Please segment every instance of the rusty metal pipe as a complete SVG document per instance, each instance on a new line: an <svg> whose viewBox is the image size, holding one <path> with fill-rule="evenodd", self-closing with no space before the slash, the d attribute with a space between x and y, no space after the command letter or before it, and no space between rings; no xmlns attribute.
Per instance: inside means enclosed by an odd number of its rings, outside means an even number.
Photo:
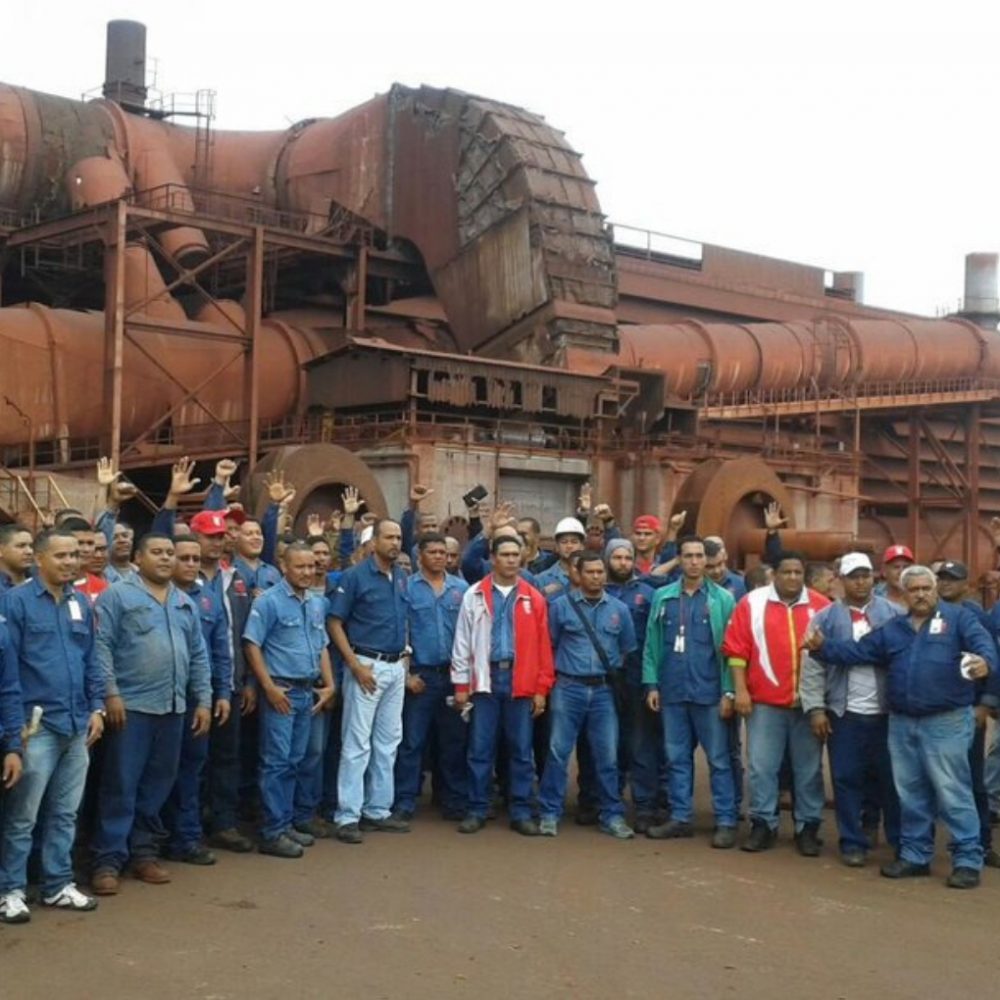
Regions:
<svg viewBox="0 0 1000 1000"><path fill-rule="evenodd" d="M824 532L791 529L781 531L780 536L782 547L788 551L796 551L813 560L822 561L830 561L850 551L874 551L874 544L866 539L859 539L848 532ZM766 529L744 529L738 535L739 551L743 554L761 555L765 552Z"/></svg>

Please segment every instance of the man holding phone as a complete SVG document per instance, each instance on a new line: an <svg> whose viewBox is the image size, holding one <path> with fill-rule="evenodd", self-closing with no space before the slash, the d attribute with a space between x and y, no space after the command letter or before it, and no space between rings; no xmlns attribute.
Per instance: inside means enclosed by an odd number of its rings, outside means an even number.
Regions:
<svg viewBox="0 0 1000 1000"><path fill-rule="evenodd" d="M313 845L314 837L293 828L293 810L296 772L307 752L311 715L324 710L331 702L335 689L325 627L325 601L309 592L315 571L315 557L309 544L297 541L284 550L284 580L263 593L253 604L243 636L246 658L261 691L260 770L259 779L263 819L259 852L283 858L301 858L304 847Z"/></svg>

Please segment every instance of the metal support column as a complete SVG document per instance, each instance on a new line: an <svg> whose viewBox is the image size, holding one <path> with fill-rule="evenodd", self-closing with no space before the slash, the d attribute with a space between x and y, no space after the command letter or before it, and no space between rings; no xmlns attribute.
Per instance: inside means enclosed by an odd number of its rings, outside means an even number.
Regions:
<svg viewBox="0 0 1000 1000"><path fill-rule="evenodd" d="M246 329L245 380L245 410L247 418L247 449L249 469L257 463L259 446L259 340L263 295L264 235L262 226L256 226L247 259Z"/></svg>
<svg viewBox="0 0 1000 1000"><path fill-rule="evenodd" d="M109 219L105 236L104 273L105 289L105 331L103 404L106 421L101 450L118 467L121 455L123 355L125 319L125 252L127 225L127 203L122 199L115 204L114 212Z"/></svg>

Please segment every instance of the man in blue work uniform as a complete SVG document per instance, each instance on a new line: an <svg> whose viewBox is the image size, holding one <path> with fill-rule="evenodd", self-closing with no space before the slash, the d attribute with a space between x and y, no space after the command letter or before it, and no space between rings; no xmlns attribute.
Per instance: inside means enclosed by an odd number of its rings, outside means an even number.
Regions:
<svg viewBox="0 0 1000 1000"><path fill-rule="evenodd" d="M746 585L742 575L728 568L728 556L723 539L718 536L707 536L704 540L704 546L706 559L705 566L705 575L708 579L727 590L737 602L746 594Z"/></svg>
<svg viewBox="0 0 1000 1000"><path fill-rule="evenodd" d="M240 526L236 541L236 554L233 562L233 566L246 583L253 597L257 597L266 590L280 582L282 577L278 569L261 558L264 547L264 536L260 522L252 518L247 518Z"/></svg>
<svg viewBox="0 0 1000 1000"><path fill-rule="evenodd" d="M229 639L229 624L219 590L210 586L200 578L201 546L196 537L176 539L175 544L176 561L172 582L196 604L211 667L213 706L213 717L217 725L224 725L229 719L232 693L232 662ZM208 735L196 737L190 727L185 729L176 783L163 813L170 835L168 857L187 863L201 865L215 864L215 856L204 845L201 818L201 785L209 750Z"/></svg>
<svg viewBox="0 0 1000 1000"><path fill-rule="evenodd" d="M857 641L827 639L819 629L807 638L807 645L823 662L845 666L871 664L888 669L889 749L901 810L900 846L897 859L880 870L886 878L928 876L934 851L934 822L939 816L950 829L953 870L946 883L954 889L973 888L979 884L983 858L978 816L973 795L969 754L974 728L975 679L996 673L999 663L994 640L967 608L939 601L933 572L916 564L903 571L899 581L909 606L909 613L893 619Z"/></svg>
<svg viewBox="0 0 1000 1000"><path fill-rule="evenodd" d="M710 770L711 793L716 826L712 841L713 848L728 849L735 845L738 815L729 752L728 718L732 717L734 692L730 671L720 650L726 627L735 605L731 594L705 576L705 544L699 537L686 537L678 543L682 578L655 593L643 659L643 680L647 687L647 702L651 710L662 712L672 818L669 822L649 828L647 835L654 839L686 838L693 836L694 747L702 745Z"/></svg>
<svg viewBox="0 0 1000 1000"><path fill-rule="evenodd" d="M78 543L73 534L56 529L41 533L36 541L37 575L25 584L9 591L3 604L9 635L9 651L19 677L24 716L28 717L36 704L43 709L42 726L25 744L22 779L5 797L2 845L0 849L0 921L17 924L31 919L25 899L27 864L36 825L40 818L41 898L43 905L77 911L94 910L97 901L80 891L74 883L72 859L77 813L84 789L88 763L88 749L103 733L104 683L93 657L94 619L88 602L75 593L72 583L78 572Z"/></svg>
<svg viewBox="0 0 1000 1000"><path fill-rule="evenodd" d="M34 561L32 535L23 525L14 523L0 525L0 596L10 589L22 583L27 579Z"/></svg>
<svg viewBox="0 0 1000 1000"><path fill-rule="evenodd" d="M551 722L549 750L539 790L540 834L555 837L558 821L564 809L569 759L579 734L585 729L593 758L600 806L600 830L620 840L635 836L625 821L617 767L618 723L612 683L614 671L622 669L625 658L638 648L629 608L605 592L606 573L602 553L586 552L578 554L575 561L580 582L579 589L557 599L550 608L549 626L555 655L556 680L550 699Z"/></svg>
<svg viewBox="0 0 1000 1000"><path fill-rule="evenodd" d="M452 648L459 611L468 583L446 573L447 550L444 535L425 532L417 541L419 568L407 581L407 601L409 632L412 654L403 709L403 734L395 765L395 799L393 814L404 821L412 818L420 791L424 753L432 728L435 732L439 767L438 772L444 785L440 798L445 815L458 819L464 818L466 807L466 741L465 724L458 713L445 702L452 693L450 674Z"/></svg>
<svg viewBox="0 0 1000 1000"><path fill-rule="evenodd" d="M642 683L642 650L644 646L652 601L656 592L652 585L635 574L635 544L625 537L608 541L605 548L608 577L606 592L626 604L632 617L638 648L625 658L624 696L619 715L620 734L619 765L623 780L628 776L635 815L633 826L636 833L644 834L655 824L658 802L661 797L660 776L663 748L662 727L659 716L648 708Z"/></svg>
<svg viewBox="0 0 1000 1000"><path fill-rule="evenodd" d="M569 591L571 587L572 562L576 554L583 550L586 533L582 523L576 518L569 517L561 519L556 526L554 537L559 559L556 563L538 575L536 586L550 603Z"/></svg>
<svg viewBox="0 0 1000 1000"><path fill-rule="evenodd" d="M206 735L211 725L211 671L197 610L191 599L171 583L175 560L174 542L165 535L147 534L136 547L137 574L111 586L98 598L95 655L104 677L107 733L98 804L97 826L92 845L94 859L93 890L99 895L113 895L119 890L119 874L130 857L134 877L157 885L171 879L157 860L157 843L166 835L159 816L176 778L188 705L194 704L193 734Z"/></svg>
<svg viewBox="0 0 1000 1000"><path fill-rule="evenodd" d="M315 557L307 542L294 542L284 551L284 580L254 600L244 633L245 653L260 690L260 791L263 816L259 852L283 858L300 858L304 847L314 844L314 837L293 827L296 772L305 756L309 740L312 715L325 709L335 692L326 631L324 600L308 592L315 572Z"/></svg>
<svg viewBox="0 0 1000 1000"><path fill-rule="evenodd" d="M393 815L395 755L402 736L402 711L406 681L407 631L406 575L396 564L402 543L399 523L383 518L373 526L372 555L342 575L329 608L329 632L345 663L341 759L338 778L337 838L346 843L362 843L363 831L409 832L409 823Z"/></svg>

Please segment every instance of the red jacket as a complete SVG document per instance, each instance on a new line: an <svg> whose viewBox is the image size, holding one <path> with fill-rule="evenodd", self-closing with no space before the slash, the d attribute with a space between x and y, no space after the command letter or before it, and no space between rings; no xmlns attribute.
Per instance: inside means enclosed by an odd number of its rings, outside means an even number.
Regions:
<svg viewBox="0 0 1000 1000"><path fill-rule="evenodd" d="M830 603L824 596L805 588L798 601L790 606L783 603L772 586L759 588L749 593L738 602L727 627L722 649L733 669L745 669L747 686L752 702L782 707L790 707L797 703L802 653L802 640L814 615Z"/></svg>

